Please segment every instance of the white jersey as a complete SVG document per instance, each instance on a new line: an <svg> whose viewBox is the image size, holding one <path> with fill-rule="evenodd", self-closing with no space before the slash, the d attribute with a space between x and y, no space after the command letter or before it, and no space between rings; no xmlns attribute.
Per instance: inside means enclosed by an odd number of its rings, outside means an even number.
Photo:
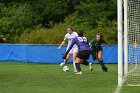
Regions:
<svg viewBox="0 0 140 93"><path fill-rule="evenodd" d="M68 49L73 39L79 35L75 32L72 32L72 34L67 33L64 38L64 40L68 40L68 44L67 49ZM77 45L74 45L73 48L78 48Z"/></svg>

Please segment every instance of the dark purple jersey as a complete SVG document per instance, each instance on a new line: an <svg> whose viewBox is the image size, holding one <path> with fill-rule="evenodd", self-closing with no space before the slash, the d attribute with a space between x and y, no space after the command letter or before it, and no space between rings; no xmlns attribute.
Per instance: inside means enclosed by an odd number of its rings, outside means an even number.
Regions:
<svg viewBox="0 0 140 93"><path fill-rule="evenodd" d="M87 38L83 36L84 37L78 37L80 36L76 37L73 39L71 44L67 51L68 52L71 50L75 43L78 47L79 51L86 50L91 50L88 42Z"/></svg>

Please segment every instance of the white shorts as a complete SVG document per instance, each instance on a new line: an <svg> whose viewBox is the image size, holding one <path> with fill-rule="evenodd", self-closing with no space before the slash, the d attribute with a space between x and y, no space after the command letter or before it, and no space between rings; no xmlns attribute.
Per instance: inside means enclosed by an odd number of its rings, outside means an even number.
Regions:
<svg viewBox="0 0 140 93"><path fill-rule="evenodd" d="M69 51L70 54L74 54L72 53L76 52L78 53L78 48L73 48Z"/></svg>

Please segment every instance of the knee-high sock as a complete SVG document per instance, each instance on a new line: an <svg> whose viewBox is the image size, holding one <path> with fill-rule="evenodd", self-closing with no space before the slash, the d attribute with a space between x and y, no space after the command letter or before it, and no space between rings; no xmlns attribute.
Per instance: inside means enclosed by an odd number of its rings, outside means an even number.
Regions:
<svg viewBox="0 0 140 93"><path fill-rule="evenodd" d="M73 65L74 71L77 71L76 64L75 66L75 61L73 61Z"/></svg>
<svg viewBox="0 0 140 93"><path fill-rule="evenodd" d="M76 67L76 68L78 72L81 71L80 63L75 63Z"/></svg>
<svg viewBox="0 0 140 93"><path fill-rule="evenodd" d="M105 68L105 66L103 62L103 60L98 62L100 63L100 64L102 68Z"/></svg>

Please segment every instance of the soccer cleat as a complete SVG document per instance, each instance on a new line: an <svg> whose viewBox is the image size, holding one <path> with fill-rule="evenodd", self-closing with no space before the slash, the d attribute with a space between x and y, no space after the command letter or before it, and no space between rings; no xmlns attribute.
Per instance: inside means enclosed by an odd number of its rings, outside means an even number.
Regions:
<svg viewBox="0 0 140 93"><path fill-rule="evenodd" d="M65 65L64 61L63 63L60 63L60 65L61 67Z"/></svg>
<svg viewBox="0 0 140 93"><path fill-rule="evenodd" d="M74 74L80 74L78 75L82 74L82 71L80 71Z"/></svg>
<svg viewBox="0 0 140 93"><path fill-rule="evenodd" d="M90 72L91 71L93 71L92 63L89 63Z"/></svg>
<svg viewBox="0 0 140 93"><path fill-rule="evenodd" d="M107 68L108 69L109 68L105 67L101 69L104 71L102 72L108 72Z"/></svg>

